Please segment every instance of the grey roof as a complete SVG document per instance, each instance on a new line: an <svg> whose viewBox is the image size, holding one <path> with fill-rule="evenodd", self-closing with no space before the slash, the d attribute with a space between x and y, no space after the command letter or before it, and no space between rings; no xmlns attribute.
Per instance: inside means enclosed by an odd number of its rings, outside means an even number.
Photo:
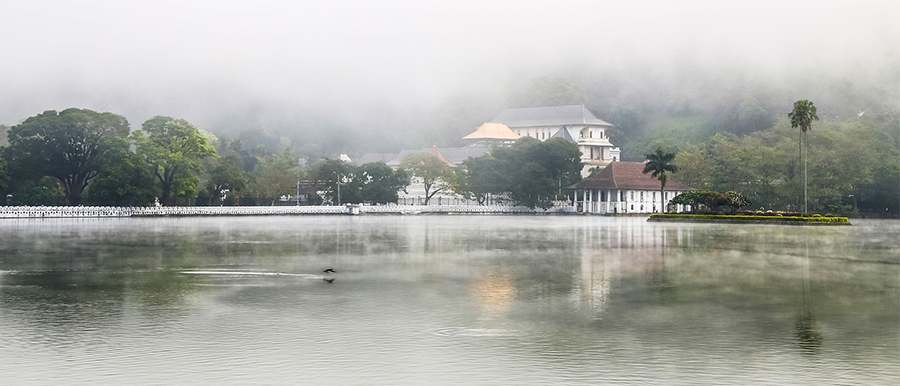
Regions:
<svg viewBox="0 0 900 386"><path fill-rule="evenodd" d="M551 136L551 138L561 138L568 142L573 143L577 143L577 142L571 135L566 127L565 126L561 128L556 132L556 133Z"/></svg>
<svg viewBox="0 0 900 386"><path fill-rule="evenodd" d="M394 153L366 153L356 160L355 164L358 166L368 163L375 162L384 162L386 163L395 157L397 155Z"/></svg>
<svg viewBox="0 0 900 386"><path fill-rule="evenodd" d="M410 154L421 153L427 153L430 149L417 149L413 150L403 150L393 158L385 162L387 165L393 167L397 167L406 156Z"/></svg>
<svg viewBox="0 0 900 386"><path fill-rule="evenodd" d="M464 147L460 148L441 148L440 150L448 160L454 163L459 164L470 158L475 158L480 157L490 152L491 148L485 147Z"/></svg>
<svg viewBox="0 0 900 386"><path fill-rule="evenodd" d="M571 105L569 106L560 106L506 109L499 114L492 122L501 123L506 124L509 128L520 127L553 126L574 125L588 124L610 126L614 125L597 118L582 105Z"/></svg>

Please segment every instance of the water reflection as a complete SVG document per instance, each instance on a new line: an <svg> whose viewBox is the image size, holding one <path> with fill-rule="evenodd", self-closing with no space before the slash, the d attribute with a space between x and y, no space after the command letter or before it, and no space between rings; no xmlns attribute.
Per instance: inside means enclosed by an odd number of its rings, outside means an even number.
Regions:
<svg viewBox="0 0 900 386"><path fill-rule="evenodd" d="M445 216L386 217L349 217L71 220L0 221L0 339L0 370L13 365L24 384L42 367L74 381L89 383L92 363L82 356L134 370L144 368L146 383L197 383L205 378L240 384L231 364L237 359L264 384L298 378L332 384L414 384L442 378L448 383L496 384L496 368L510 369L505 384L687 383L744 384L748 380L818 384L850 380L876 384L900 379L896 363L900 362L900 227L865 223L839 229L794 227L649 224L640 219L591 217ZM189 355L200 352L211 361L199 369L189 367ZM50 352L61 352L76 365L71 372ZM151 379L152 372L178 375L170 379ZM326 267L335 267L335 275L321 275ZM816 362L796 353L800 352L816 354ZM365 378L349 378L365 367ZM110 384L128 378L102 378ZM398 383L396 373L410 374Z"/></svg>
<svg viewBox="0 0 900 386"><path fill-rule="evenodd" d="M810 283L809 234L804 235L805 252L805 256L803 260L803 271L801 276L802 298L802 308L796 319L795 325L795 332L801 348L805 354L818 354L822 344L823 338L817 325L815 316L812 310L810 288Z"/></svg>

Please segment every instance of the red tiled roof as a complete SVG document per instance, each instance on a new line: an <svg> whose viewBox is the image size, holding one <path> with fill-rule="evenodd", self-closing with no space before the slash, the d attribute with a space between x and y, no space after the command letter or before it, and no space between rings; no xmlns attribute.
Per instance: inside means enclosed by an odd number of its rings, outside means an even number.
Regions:
<svg viewBox="0 0 900 386"><path fill-rule="evenodd" d="M429 150L429 154L430 154L436 157L440 160L445 163L446 163L449 167L454 168L458 166L454 163L448 160L447 159L436 145L433 145L431 149Z"/></svg>
<svg viewBox="0 0 900 386"><path fill-rule="evenodd" d="M644 174L643 169L645 164L642 162L611 162L608 166L595 176L584 180L569 187L572 189L589 189L610 190L614 189L643 190L660 190L660 181L653 177L651 173ZM666 183L665 190L670 191L688 191L694 189L686 185L668 178Z"/></svg>

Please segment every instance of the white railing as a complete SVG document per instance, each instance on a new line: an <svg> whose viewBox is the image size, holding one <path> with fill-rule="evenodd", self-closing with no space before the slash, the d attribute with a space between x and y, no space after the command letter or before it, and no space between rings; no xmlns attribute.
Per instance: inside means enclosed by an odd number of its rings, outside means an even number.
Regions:
<svg viewBox="0 0 900 386"><path fill-rule="evenodd" d="M426 213L489 214L531 214L576 213L571 206L559 206L546 209L536 209L520 206L491 205L487 206L464 205L348 205L346 206L195 206L189 207L171 206L149 207L115 207L81 206L36 207L30 206L0 206L0 218L46 218L75 217L79 218L96 217L121 217L186 216L236 216L259 215L314 215L367 213L378 214L422 214Z"/></svg>

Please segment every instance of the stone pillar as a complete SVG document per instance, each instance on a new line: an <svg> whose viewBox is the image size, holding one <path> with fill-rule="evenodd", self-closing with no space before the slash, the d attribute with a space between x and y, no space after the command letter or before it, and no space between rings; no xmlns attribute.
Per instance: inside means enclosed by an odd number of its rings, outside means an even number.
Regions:
<svg viewBox="0 0 900 386"><path fill-rule="evenodd" d="M591 189L589 191L588 197L588 201L590 206L590 210L589 213L593 213L594 211L594 206L593 201L594 203L593 191L595 190Z"/></svg>
<svg viewBox="0 0 900 386"><path fill-rule="evenodd" d="M588 201L587 203L588 195L587 197L588 191L589 190L585 189L583 191L583 206L582 211L583 213L587 213L587 207Z"/></svg>

